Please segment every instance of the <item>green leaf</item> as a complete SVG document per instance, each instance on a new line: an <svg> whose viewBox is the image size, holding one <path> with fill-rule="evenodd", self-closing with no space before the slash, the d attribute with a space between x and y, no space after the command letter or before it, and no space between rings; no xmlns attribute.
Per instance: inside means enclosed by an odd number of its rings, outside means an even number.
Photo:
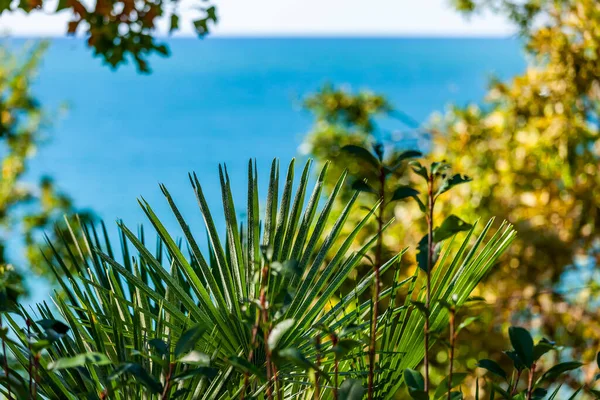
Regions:
<svg viewBox="0 0 600 400"><path fill-rule="evenodd" d="M177 14L173 13L170 18L170 25L169 32L170 34L178 29L179 29L179 17Z"/></svg>
<svg viewBox="0 0 600 400"><path fill-rule="evenodd" d="M513 362L514 366L517 370L521 371L527 367L520 358L514 349L513 351L505 351L505 353Z"/></svg>
<svg viewBox="0 0 600 400"><path fill-rule="evenodd" d="M540 359L544 354L551 350L555 349L554 343L544 338L544 339L540 340L534 347L533 356L534 361L536 361Z"/></svg>
<svg viewBox="0 0 600 400"><path fill-rule="evenodd" d="M179 357L184 353L186 353L192 350L200 339L206 330L205 328L198 324L189 329L182 334L177 343L175 347L175 357Z"/></svg>
<svg viewBox="0 0 600 400"><path fill-rule="evenodd" d="M179 381L195 377L199 375L207 378L212 379L216 377L219 371L215 368L205 367L207 366L198 367L191 369L187 370L179 374L176 375L171 378L175 381Z"/></svg>
<svg viewBox="0 0 600 400"><path fill-rule="evenodd" d="M43 328L51 340L56 340L63 336L63 335L67 334L70 329L69 326L64 323L63 322L51 319L44 319L37 321L37 324Z"/></svg>
<svg viewBox="0 0 600 400"><path fill-rule="evenodd" d="M432 162L430 170L431 170L431 174L439 176L440 175L451 168L450 164L447 163L443 161L441 162Z"/></svg>
<svg viewBox="0 0 600 400"><path fill-rule="evenodd" d="M522 361L526 368L528 368L534 363L533 354L534 345L533 340L529 332L525 329L521 327L513 327L515 326L509 328L509 335L510 341L516 353L521 361Z"/></svg>
<svg viewBox="0 0 600 400"><path fill-rule="evenodd" d="M434 398L438 398L449 391L462 383L469 374L462 372L455 372L452 377L451 387L448 387L448 377L445 377L440 383L435 391Z"/></svg>
<svg viewBox="0 0 600 400"><path fill-rule="evenodd" d="M451 188L460 184L470 182L472 179L465 175L456 174L452 176L444 180L444 181L440 187L437 192L437 195L439 195L446 192L451 189Z"/></svg>
<svg viewBox="0 0 600 400"><path fill-rule="evenodd" d="M430 314L430 310L426 307L425 303L417 301L411 301L411 304L419 311L425 316L427 316Z"/></svg>
<svg viewBox="0 0 600 400"><path fill-rule="evenodd" d="M481 368L485 369L494 374L506 380L508 379L507 373L504 370L496 361L489 359L483 359L478 362L477 366Z"/></svg>
<svg viewBox="0 0 600 400"><path fill-rule="evenodd" d="M99 366L112 364L112 361L105 355L100 353L92 352L81 354L73 357L61 358L49 363L47 367L48 370L59 370L68 368L72 368L81 367L87 365L99 365Z"/></svg>
<svg viewBox="0 0 600 400"><path fill-rule="evenodd" d="M169 348L167 344L162 340L158 338L153 338L155 339L152 339L148 342L149 346L150 346L156 350L156 352L162 356L167 355L169 351Z"/></svg>
<svg viewBox="0 0 600 400"><path fill-rule="evenodd" d="M295 319L285 319L274 326L269 335L267 342L270 350L276 350L283 336L293 327L295 323Z"/></svg>
<svg viewBox="0 0 600 400"><path fill-rule="evenodd" d="M422 166L418 161L411 161L410 164L413 170L417 175L421 176L424 180L428 181L429 177L429 174L426 167Z"/></svg>
<svg viewBox="0 0 600 400"><path fill-rule="evenodd" d="M532 399L535 400L540 400L544 398L547 394L548 392L546 389L542 388L535 388L532 393Z"/></svg>
<svg viewBox="0 0 600 400"><path fill-rule="evenodd" d="M69 8L69 1L67 0L59 0L56 8L55 12L58 12L63 10Z"/></svg>
<svg viewBox="0 0 600 400"><path fill-rule="evenodd" d="M424 380L420 372L412 369L404 369L404 379L409 389L409 393L411 390L418 391L424 391Z"/></svg>
<svg viewBox="0 0 600 400"><path fill-rule="evenodd" d="M369 185L363 180L356 180L351 185L352 189L360 192L364 192L368 193L377 194L377 191Z"/></svg>
<svg viewBox="0 0 600 400"><path fill-rule="evenodd" d="M336 359L340 359L350 352L352 350L357 347L363 344L359 341L345 338L339 340L336 345L332 347L332 350L335 354Z"/></svg>
<svg viewBox="0 0 600 400"><path fill-rule="evenodd" d="M562 374L569 371L580 368L584 364L577 361L566 361L568 362L563 362L553 366L543 374L540 380L543 381L552 381Z"/></svg>
<svg viewBox="0 0 600 400"><path fill-rule="evenodd" d="M210 356L204 353L193 350L182 357L177 361L186 364L191 364L205 366L210 366Z"/></svg>
<svg viewBox="0 0 600 400"><path fill-rule="evenodd" d="M339 389L338 395L340 400L360 400L365 396L366 390L361 380L356 379L346 378L342 383Z"/></svg>
<svg viewBox="0 0 600 400"><path fill-rule="evenodd" d="M400 166L404 160L405 161L412 158L417 158L422 157L423 154L419 151L413 150L408 150L401 153L390 162L391 168L389 168L393 171L400 167Z"/></svg>
<svg viewBox="0 0 600 400"><path fill-rule="evenodd" d="M416 257L419 268L428 274L428 239L429 235L425 235L420 241L417 248L418 252ZM433 252L432 256L431 269L433 270L438 260L441 248L441 244L434 241L433 246Z"/></svg>
<svg viewBox="0 0 600 400"><path fill-rule="evenodd" d="M379 170L380 166L380 162L377 159L371 152L364 148L360 146L354 145L347 145L341 148L341 152L342 151L365 162L369 164L375 168L375 170Z"/></svg>
<svg viewBox="0 0 600 400"><path fill-rule="evenodd" d="M456 334L457 333L464 329L473 323L479 320L479 317L467 317L464 321L460 323L456 330Z"/></svg>
<svg viewBox="0 0 600 400"><path fill-rule="evenodd" d="M451 215L445 219L441 225L435 229L433 236L435 242L440 242L447 239L451 237L457 233L470 230L472 226L455 215Z"/></svg>
<svg viewBox="0 0 600 400"><path fill-rule="evenodd" d="M416 190L408 186L399 186L394 192L392 196L391 201L395 201L417 196L420 193Z"/></svg>
<svg viewBox="0 0 600 400"><path fill-rule="evenodd" d="M262 381L266 381L266 377L265 373L254 365L244 358L235 356L231 356L227 360L231 365L245 373L248 373L257 377Z"/></svg>
<svg viewBox="0 0 600 400"><path fill-rule="evenodd" d="M329 380L329 375L325 374L313 363L304 356L301 351L296 348L285 348L287 349L280 350L277 354L278 357L282 359L290 362L297 366L306 370L310 370L311 369L315 371L320 375Z"/></svg>
<svg viewBox="0 0 600 400"><path fill-rule="evenodd" d="M152 376L140 365L136 363L126 363L121 365L109 376L109 380L113 380L120 376L124 374L128 374L132 375L135 379L145 387L152 393L161 393L163 390L162 384L156 379Z"/></svg>

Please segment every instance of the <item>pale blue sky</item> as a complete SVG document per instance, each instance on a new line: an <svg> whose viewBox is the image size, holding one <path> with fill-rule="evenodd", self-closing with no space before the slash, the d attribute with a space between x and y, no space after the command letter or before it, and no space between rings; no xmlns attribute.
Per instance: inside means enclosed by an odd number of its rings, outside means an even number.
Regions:
<svg viewBox="0 0 600 400"><path fill-rule="evenodd" d="M322 35L385 36L402 35L425 36L507 36L513 32L511 26L502 18L490 15L476 15L469 21L451 9L447 0L253 0L215 0L220 21L213 33L224 36L256 35L265 36L288 35ZM21 13L3 14L0 18L0 34L57 36L64 35L69 14L65 13L55 16L40 12L28 15ZM200 0L181 0L180 9L183 15L181 35L192 35L192 28L190 22L194 16L196 5L201 4ZM166 32L166 20L161 25L162 32Z"/></svg>

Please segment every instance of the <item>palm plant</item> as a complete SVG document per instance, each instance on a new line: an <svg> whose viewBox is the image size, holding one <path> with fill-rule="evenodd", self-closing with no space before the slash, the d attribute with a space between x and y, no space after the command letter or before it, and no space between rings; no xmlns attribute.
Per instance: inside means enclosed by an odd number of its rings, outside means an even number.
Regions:
<svg viewBox="0 0 600 400"><path fill-rule="evenodd" d="M207 231L208 244L201 244L192 232L165 186L160 186L181 230L179 239L169 232L147 202L139 201L158 237L153 251L142 228L136 233L119 222L122 257L117 256L103 224L100 230L87 224L71 225L67 258L57 251L49 262L62 288L53 297L55 307L39 303L33 313L21 308L17 314L5 316L16 337L3 336L17 364L28 371L28 381L12 369L2 377L2 391L8 398L34 397L58 399L100 398L199 399L262 398L362 398L367 374L369 338L374 335L379 344L374 398L393 398L403 384L403 369L415 367L422 361L424 314L412 306L425 297L424 284L416 273L401 281L401 252L361 279L350 292L339 294L342 285L373 247L389 223L364 243L356 243L357 234L374 219L379 203L366 212L354 207L360 192L355 192L337 218L330 215L346 176L342 174L330 195L322 199L327 164L320 173L309 196L310 160L305 166L294 191L295 161L291 162L284 179L280 179L278 160L272 164L264 213L261 219L256 164L249 162L246 219L239 221L226 168L219 168L225 226L217 227L196 174L189 175ZM514 230L505 223L486 240L491 228L491 220L476 238L474 226L460 243L454 238L447 241L431 281L431 308L427 314L432 330L447 326L448 310L437 305L453 297L458 305L463 303L514 237ZM375 274L395 269L394 284L380 291L378 300L389 299L387 308L377 319L375 332L371 332L370 317L374 299L360 300L373 284ZM339 238L349 214L361 212L362 218L347 237ZM28 322L23 330L21 318Z"/></svg>

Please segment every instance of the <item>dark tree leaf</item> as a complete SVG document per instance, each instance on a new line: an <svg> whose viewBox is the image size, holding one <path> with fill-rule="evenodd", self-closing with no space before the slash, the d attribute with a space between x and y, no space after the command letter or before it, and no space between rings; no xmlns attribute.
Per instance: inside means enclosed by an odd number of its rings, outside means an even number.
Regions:
<svg viewBox="0 0 600 400"><path fill-rule="evenodd" d="M227 360L231 365L245 373L248 373L257 377L262 381L266 381L266 376L264 372L259 369L253 364L249 362L245 358L235 356L227 358Z"/></svg>
<svg viewBox="0 0 600 400"><path fill-rule="evenodd" d="M302 368L305 370L313 370L320 376L329 381L330 379L329 375L320 370L315 364L306 358L299 349L295 348L288 348L280 350L276 353L276 357L278 360L290 362L298 367Z"/></svg>
<svg viewBox="0 0 600 400"><path fill-rule="evenodd" d="M505 353L513 362L515 369L521 371L526 368L528 368L526 366L517 354L516 351L512 350L514 351L505 351Z"/></svg>
<svg viewBox="0 0 600 400"><path fill-rule="evenodd" d="M372 193L373 194L377 194L377 191L369 185L363 180L357 180L352 183L352 189L355 190L362 192Z"/></svg>
<svg viewBox="0 0 600 400"><path fill-rule="evenodd" d="M549 351L555 349L554 343L544 338L544 339L540 340L534 347L533 356L534 361L536 361Z"/></svg>
<svg viewBox="0 0 600 400"><path fill-rule="evenodd" d="M533 351L534 345L533 340L529 332L525 329L521 327L513 327L515 326L509 328L509 337L512 345L515 351L519 358L528 369L532 365L534 361L533 356Z"/></svg>
<svg viewBox="0 0 600 400"><path fill-rule="evenodd" d="M163 390L162 384L158 380L152 376L140 365L136 363L126 363L119 366L109 377L109 379L113 380L120 376L124 374L128 374L132 375L135 379L137 381L153 393L161 393Z"/></svg>
<svg viewBox="0 0 600 400"><path fill-rule="evenodd" d="M455 215L451 215L445 219L441 225L435 229L433 237L435 242L440 242L447 239L451 237L457 233L470 230L472 227L472 225L464 221Z"/></svg>
<svg viewBox="0 0 600 400"><path fill-rule="evenodd" d="M424 315L426 316L429 315L430 311L423 302L415 301L411 301L411 304Z"/></svg>
<svg viewBox="0 0 600 400"><path fill-rule="evenodd" d="M410 369L404 369L404 379L407 385L409 394L412 399L419 400L428 400L428 397L424 390L424 380L421 374L417 371Z"/></svg>
<svg viewBox="0 0 600 400"><path fill-rule="evenodd" d="M346 153L363 161L369 164L375 168L375 170L379 170L380 167L380 163L374 155L366 149L360 146L354 145L345 145L341 150Z"/></svg>
<svg viewBox="0 0 600 400"><path fill-rule="evenodd" d="M426 167L422 166L418 161L411 161L410 164L414 172L418 175L422 177L425 181L429 181L429 174Z"/></svg>
<svg viewBox="0 0 600 400"><path fill-rule="evenodd" d="M148 345L155 349L156 352L162 356L167 355L169 351L168 345L163 340L156 338L152 339L148 342Z"/></svg>
<svg viewBox="0 0 600 400"><path fill-rule="evenodd" d="M359 341L345 338L339 340L335 346L333 346L332 350L335 354L335 358L339 359L346 355L352 350L357 347L363 344Z"/></svg>
<svg viewBox="0 0 600 400"><path fill-rule="evenodd" d="M478 362L477 366L481 368L485 369L494 374L506 380L508 379L507 373L506 373L500 365L496 362L490 359L483 359Z"/></svg>
<svg viewBox="0 0 600 400"><path fill-rule="evenodd" d="M49 319L44 319L37 321L37 324L42 327L45 331L51 330L55 332L60 335L62 335L66 334L69 330L69 326L60 321Z"/></svg>
<svg viewBox="0 0 600 400"><path fill-rule="evenodd" d="M544 373L541 379L543 381L552 381L562 374L569 371L580 368L584 364L577 361L569 361L561 363L555 365L548 370Z"/></svg>
<svg viewBox="0 0 600 400"><path fill-rule="evenodd" d="M395 201L417 196L420 193L416 190L408 186L400 186L395 190L391 199L391 201Z"/></svg>
<svg viewBox="0 0 600 400"><path fill-rule="evenodd" d="M419 243L417 248L418 252L416 257L419 268L428 274L428 264L427 262L429 257L428 250L428 235L425 235ZM437 262L441 248L441 244L433 242L433 247L434 245L431 266L432 270Z"/></svg>
<svg viewBox="0 0 600 400"><path fill-rule="evenodd" d="M465 175L456 174L452 176L444 180L444 181L440 187L437 192L437 195L439 195L446 192L451 189L451 188L460 184L469 182L473 179Z"/></svg>
<svg viewBox="0 0 600 400"><path fill-rule="evenodd" d="M340 400L360 400L365 396L366 390L361 381L357 379L353 379L347 378L341 385L338 392Z"/></svg>
<svg viewBox="0 0 600 400"><path fill-rule="evenodd" d="M174 381L178 381L187 379L198 376L203 376L209 379L213 379L218 374L218 370L214 368L206 367L197 367L192 369L187 370L177 375L172 378Z"/></svg>
<svg viewBox="0 0 600 400"><path fill-rule="evenodd" d="M170 24L169 33L171 33L179 28L179 17L177 14L173 13L170 18Z"/></svg>
<svg viewBox="0 0 600 400"><path fill-rule="evenodd" d="M175 347L175 357L180 357L182 354L187 353L193 349L198 341L202 336L207 329L199 325L196 325L191 328L187 330L182 334Z"/></svg>
<svg viewBox="0 0 600 400"><path fill-rule="evenodd" d="M404 374L404 379L410 391L411 390L424 391L424 380L420 372L412 369L405 369Z"/></svg>

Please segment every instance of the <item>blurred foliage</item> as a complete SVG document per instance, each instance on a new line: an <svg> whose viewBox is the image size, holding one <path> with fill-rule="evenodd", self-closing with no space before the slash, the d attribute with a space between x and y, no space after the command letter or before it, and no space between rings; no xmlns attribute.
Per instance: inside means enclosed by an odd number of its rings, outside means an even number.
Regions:
<svg viewBox="0 0 600 400"><path fill-rule="evenodd" d="M435 154L448 160L477 178L472 186L463 188L475 194L466 202L454 197L453 206L483 217L495 215L515 223L519 235L505 262L487 289L487 295L496 302L496 317L505 321L511 311L520 310L523 320L563 343L588 352L583 358L591 358L600 338L597 312L593 305L597 299L597 283L588 278L597 264L600 220L599 136L600 86L600 3L590 0L568 1L536 1L522 2L482 2L460 7L475 12L486 7L505 12L521 29L530 63L524 73L507 82L492 81L484 106L452 107L447 114L433 120Z"/></svg>
<svg viewBox="0 0 600 400"><path fill-rule="evenodd" d="M435 116L427 129L432 139L432 159L449 161L459 171L475 178L473 184L461 186L445 207L440 208L441 214L448 215L450 208L467 221L495 216L513 223L519 233L517 239L494 274L479 288L488 303L474 307L482 323L476 324L465 333L465 345L459 345L457 362L471 368L478 358L486 354L501 354L502 328L511 320L554 338L561 343L576 348L572 356L588 361L599 344L600 326L596 309L598 288L593 272L599 256L600 198L598 125L600 109L600 2L587 0L571 1L516 1L460 1L459 9L475 13L485 9L504 13L520 28L529 63L524 73L506 82L493 79L483 105L452 106L446 114ZM363 143L377 140L373 119L389 114L392 106L381 96L367 92L355 94L327 88L308 99L307 106L315 112L318 121L306 140L312 153L319 161L330 157L339 168L363 169L359 163L337 157L341 145L348 143ZM415 238L406 235L404 227L413 224L415 208L397 207L392 211L402 223L394 225L389 233L396 240L387 242L390 251L415 243ZM448 357L440 350L437 361L443 364ZM363 107L362 111L347 112L349 105ZM593 371L587 368L586 377L591 378ZM486 338L485 344L481 342L482 333Z"/></svg>
<svg viewBox="0 0 600 400"><path fill-rule="evenodd" d="M165 44L156 40L159 19L164 18L168 20L170 34L180 29L179 16L179 0L164 1L158 0L98 0L90 2L75 0L58 0L58 2L50 2L42 0L0 0L0 13L21 11L28 13L39 11L58 14L69 13L71 17L65 31L70 35L85 34L88 46L92 48L95 56L100 57L113 68L127 62L128 55L133 59L139 71L143 73L150 72L147 57L154 52L167 57L170 51ZM216 7L205 0L201 0L193 9L198 16L193 22L194 29L201 38L209 33L210 25L217 23Z"/></svg>
<svg viewBox="0 0 600 400"><path fill-rule="evenodd" d="M316 120L311 131L306 137L302 148L312 156L319 167L330 161L330 175L336 176L347 170L351 181L364 180L376 184L379 180L376 173L367 161L342 150L345 146L352 145L370 148L381 142L385 156L385 164L396 165L394 161L409 149L400 144L389 141L384 141L377 125L377 118L389 118L394 116L394 111L391 105L383 96L367 91L352 93L349 89L326 85L317 92L306 98L304 104L305 108L315 115ZM422 230L417 230L411 244L416 245L426 225L417 217L419 210L415 202L409 201L402 201L403 207L388 207L384 209L383 220L388 221L394 217L403 223L393 223L383 238L383 259L387 259L409 243L405 242L399 243L397 239L405 237L404 230L414 223L421 226ZM385 179L383 192L391 196L396 188L410 183L408 162L404 161ZM367 226L357 239L356 243L361 243L376 231L376 226ZM343 200L349 199L354 192L348 185L340 195ZM366 264L357 269L355 278L359 278L371 268ZM333 178L325 179L325 186L328 191L332 191L336 183ZM404 258L409 260L407 264L415 264L414 255L406 253ZM363 209L368 209L370 204L366 199L358 199ZM344 202L339 202L336 206L340 212ZM351 216L357 220L362 216L358 214ZM411 220L407 221L405 216L410 216Z"/></svg>
<svg viewBox="0 0 600 400"><path fill-rule="evenodd" d="M68 196L58 190L50 177L43 177L36 183L29 180L27 174L31 159L46 139L44 132L48 126L48 120L39 103L31 91L32 80L47 45L42 43L24 50L24 54L17 55L5 48L0 48L0 156L1 168L0 191L0 265L12 262L21 273L28 267L37 275L48 271L44 257L50 257L50 249L43 236L44 230L50 237L64 234L60 225L52 231L53 225L62 219L63 214L73 211L72 204ZM7 253L9 244L13 248L24 247L24 256ZM92 214L83 212L81 218L89 220Z"/></svg>

